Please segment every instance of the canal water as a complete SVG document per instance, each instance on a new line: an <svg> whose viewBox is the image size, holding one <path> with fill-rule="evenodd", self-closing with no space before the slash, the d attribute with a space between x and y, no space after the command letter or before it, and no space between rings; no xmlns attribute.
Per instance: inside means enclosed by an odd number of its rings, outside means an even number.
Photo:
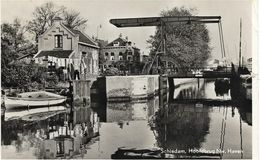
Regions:
<svg viewBox="0 0 260 160"><path fill-rule="evenodd" d="M102 102L92 103L91 106L79 106L74 109L64 106L56 106L43 109L41 108L32 110L7 112L5 119L1 125L1 138L2 158L10 158L14 159L23 158L56 158L60 157L65 158L88 158L92 159L109 158L119 158L123 154L128 156L127 158L135 157L144 158L145 154L140 154L140 152L149 152L149 157L158 156L172 158L196 158L200 157L215 158L243 158L248 159L252 158L252 104L232 102L229 89L220 89L216 88L213 80L191 80L190 82L179 86L169 93L162 93L158 96L147 101L131 103L110 103Z"/></svg>

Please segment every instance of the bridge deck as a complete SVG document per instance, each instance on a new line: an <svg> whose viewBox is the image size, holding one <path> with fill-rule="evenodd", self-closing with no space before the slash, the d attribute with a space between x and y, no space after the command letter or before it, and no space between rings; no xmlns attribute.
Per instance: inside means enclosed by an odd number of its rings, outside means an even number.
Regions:
<svg viewBox="0 0 260 160"><path fill-rule="evenodd" d="M177 78L231 78L232 74L232 72L230 71L204 71L200 73L197 74L195 73L186 72L188 73L172 72L167 72L164 74L168 77Z"/></svg>
<svg viewBox="0 0 260 160"><path fill-rule="evenodd" d="M176 78L231 78L232 74L231 73L229 74L166 74L167 77Z"/></svg>

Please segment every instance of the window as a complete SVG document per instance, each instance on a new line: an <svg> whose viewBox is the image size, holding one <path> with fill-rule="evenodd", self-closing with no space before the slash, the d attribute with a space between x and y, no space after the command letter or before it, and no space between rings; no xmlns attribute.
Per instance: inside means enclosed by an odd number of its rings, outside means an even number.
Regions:
<svg viewBox="0 0 260 160"><path fill-rule="evenodd" d="M128 61L132 61L132 56L128 56L127 59Z"/></svg>
<svg viewBox="0 0 260 160"><path fill-rule="evenodd" d="M86 54L86 52L82 52L82 57L86 57L87 52Z"/></svg>
<svg viewBox="0 0 260 160"><path fill-rule="evenodd" d="M114 53L112 51L111 54L110 60L114 60Z"/></svg>
<svg viewBox="0 0 260 160"><path fill-rule="evenodd" d="M56 145L57 149L57 156L63 155L64 153L64 142L62 141L57 141Z"/></svg>
<svg viewBox="0 0 260 160"><path fill-rule="evenodd" d="M130 51L128 51L128 55L132 55L132 52Z"/></svg>
<svg viewBox="0 0 260 160"><path fill-rule="evenodd" d="M105 54L104 59L107 60L108 60L108 52L105 52Z"/></svg>
<svg viewBox="0 0 260 160"><path fill-rule="evenodd" d="M119 60L123 60L123 53L121 52L119 52Z"/></svg>
<svg viewBox="0 0 260 160"><path fill-rule="evenodd" d="M63 42L62 35L56 35L54 36L55 38L55 48L62 48L63 46Z"/></svg>

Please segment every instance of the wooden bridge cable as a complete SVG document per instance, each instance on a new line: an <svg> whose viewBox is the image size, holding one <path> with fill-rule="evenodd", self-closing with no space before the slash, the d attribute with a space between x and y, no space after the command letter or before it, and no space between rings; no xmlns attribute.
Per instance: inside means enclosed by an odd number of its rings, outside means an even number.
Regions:
<svg viewBox="0 0 260 160"><path fill-rule="evenodd" d="M222 146L222 142L223 130L223 125L224 127L223 123L224 125L224 120L225 110L223 110L223 114L221 127L220 138L220 146L219 147L221 150Z"/></svg>
<svg viewBox="0 0 260 160"><path fill-rule="evenodd" d="M225 45L224 40L224 36L222 24L221 20L218 22L220 23L221 33L222 40L223 50L224 57L226 58Z"/></svg>
<svg viewBox="0 0 260 160"><path fill-rule="evenodd" d="M155 53L155 55L150 66L147 67L149 67L147 73L148 71L148 75L149 73L155 61L156 61L157 69L159 65L159 59L158 57L159 53L163 52L164 54L165 52L165 40L163 30L163 26L165 26L165 23L161 22L160 29L160 33L161 39L158 47Z"/></svg>
<svg viewBox="0 0 260 160"><path fill-rule="evenodd" d="M158 51L160 48L162 44L162 42L160 42L159 46L156 51L155 54L154 58L153 59L151 64L149 64L151 65L147 67L149 67L147 72L149 72L147 73L148 75L150 71L154 63L158 58L157 55L158 57Z"/></svg>
<svg viewBox="0 0 260 160"><path fill-rule="evenodd" d="M220 146L220 150L223 151L224 147L225 134L226 126L227 112L227 108L226 105L223 111L223 117L222 122L221 133ZM223 154L222 152L221 155L221 159L223 155Z"/></svg>
<svg viewBox="0 0 260 160"><path fill-rule="evenodd" d="M221 24L219 21L218 26L219 32L220 42L220 46L221 50L222 58L224 58L224 53L223 42L221 28Z"/></svg>
<svg viewBox="0 0 260 160"><path fill-rule="evenodd" d="M224 62L225 67L227 67L226 57L226 53L224 39L224 35L222 26L221 19L218 24L219 26L220 34L220 38L222 49L221 47L222 51L222 59L223 57L225 61Z"/></svg>
<svg viewBox="0 0 260 160"><path fill-rule="evenodd" d="M147 62L143 68L142 73L146 72L145 71L145 67L146 69L148 67L146 75L147 73L148 75L156 59L158 50L160 49L161 43L162 42L160 42L158 47L155 53L155 54L154 58L153 58L151 63Z"/></svg>
<svg viewBox="0 0 260 160"><path fill-rule="evenodd" d="M225 134L226 127L227 113L228 109L225 105L226 115L225 113L225 117L224 130L223 135L222 148L222 152L224 148ZM223 153L222 154L223 156Z"/></svg>
<svg viewBox="0 0 260 160"><path fill-rule="evenodd" d="M242 40L242 20L240 17L240 36L239 49L239 67L241 67L241 56L242 52L241 54L242 50L241 42Z"/></svg>

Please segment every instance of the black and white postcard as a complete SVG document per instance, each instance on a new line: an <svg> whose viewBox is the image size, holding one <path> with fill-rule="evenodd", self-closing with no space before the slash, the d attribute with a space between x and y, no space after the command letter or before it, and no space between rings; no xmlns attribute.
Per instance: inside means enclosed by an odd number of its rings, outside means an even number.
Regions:
<svg viewBox="0 0 260 160"><path fill-rule="evenodd" d="M258 137L257 132L259 107L257 98L259 80L257 72L257 42L259 34L259 25L257 19L257 1L247 0L105 0L1 0L1 158L6 159L257 159Z"/></svg>

